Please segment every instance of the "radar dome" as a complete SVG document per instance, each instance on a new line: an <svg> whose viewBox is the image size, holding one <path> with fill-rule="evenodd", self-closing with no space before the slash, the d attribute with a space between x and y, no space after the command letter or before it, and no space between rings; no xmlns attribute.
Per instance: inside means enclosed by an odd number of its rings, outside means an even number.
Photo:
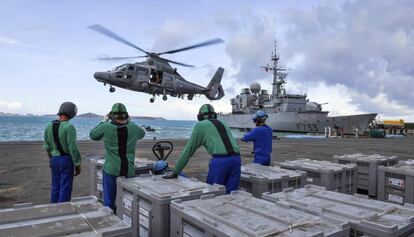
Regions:
<svg viewBox="0 0 414 237"><path fill-rule="evenodd" d="M252 93L259 93L261 89L261 85L259 83L255 82L250 85L250 89Z"/></svg>

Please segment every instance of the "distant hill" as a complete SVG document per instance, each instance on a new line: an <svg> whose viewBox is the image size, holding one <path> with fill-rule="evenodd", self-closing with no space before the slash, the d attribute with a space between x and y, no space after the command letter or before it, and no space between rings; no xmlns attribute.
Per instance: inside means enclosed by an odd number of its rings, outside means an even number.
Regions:
<svg viewBox="0 0 414 237"><path fill-rule="evenodd" d="M166 119L162 117L158 117L142 116L131 116L132 119L137 119L154 120L164 120ZM104 115L100 115L92 113L85 113L83 114L77 115L77 117L84 118L102 118L103 116Z"/></svg>
<svg viewBox="0 0 414 237"><path fill-rule="evenodd" d="M34 115L29 113L24 115L20 114L12 113L0 112L0 116L36 116Z"/></svg>
<svg viewBox="0 0 414 237"><path fill-rule="evenodd" d="M77 117L84 118L101 118L104 116L92 113L85 113L77 115Z"/></svg>
<svg viewBox="0 0 414 237"><path fill-rule="evenodd" d="M82 118L92 118L99 119L103 117L103 115L99 115L94 113L87 112L89 113L85 113L77 115L77 117ZM152 120L166 120L165 118L161 117L140 116L139 116L131 116L131 118L137 120L137 119ZM0 112L0 116L4 116L2 117L9 116L35 116L37 115L29 114L24 115L20 114L10 113ZM50 117L56 117L56 114L47 114L43 115L39 115L41 116Z"/></svg>

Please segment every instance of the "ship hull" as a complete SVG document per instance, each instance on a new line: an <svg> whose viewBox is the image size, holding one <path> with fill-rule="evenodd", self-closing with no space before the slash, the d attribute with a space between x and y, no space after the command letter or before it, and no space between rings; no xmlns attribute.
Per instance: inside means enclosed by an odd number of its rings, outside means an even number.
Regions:
<svg viewBox="0 0 414 237"><path fill-rule="evenodd" d="M276 113L270 114L266 122L276 132L314 133L324 133L325 127L329 127L333 128L337 127L342 128L345 134L354 134L356 133L361 134L367 130L368 126L376 116L377 114L373 113L367 114L352 115L331 117L327 116L327 112L287 112L283 113ZM226 123L230 127L234 129L247 130L252 129L255 125L252 120L250 114L230 114L228 115L219 115L218 118Z"/></svg>

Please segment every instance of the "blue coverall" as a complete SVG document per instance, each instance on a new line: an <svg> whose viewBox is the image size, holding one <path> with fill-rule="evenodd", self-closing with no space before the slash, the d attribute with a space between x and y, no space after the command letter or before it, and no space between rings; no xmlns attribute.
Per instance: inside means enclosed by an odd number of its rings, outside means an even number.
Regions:
<svg viewBox="0 0 414 237"><path fill-rule="evenodd" d="M253 141L254 143L254 159L253 163L258 163L262 165L270 166L272 149L272 128L266 125L262 125L254 128L242 138L242 141L248 142L249 141Z"/></svg>

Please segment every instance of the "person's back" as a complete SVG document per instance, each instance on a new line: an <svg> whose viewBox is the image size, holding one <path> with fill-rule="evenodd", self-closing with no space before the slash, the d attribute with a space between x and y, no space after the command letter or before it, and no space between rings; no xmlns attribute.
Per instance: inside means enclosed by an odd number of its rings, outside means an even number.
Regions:
<svg viewBox="0 0 414 237"><path fill-rule="evenodd" d="M135 159L135 151L137 141L145 136L145 131L135 123L131 122L125 106L120 103L115 103L111 111L100 124L91 130L90 137L93 140L103 140L105 149L105 160L103 170L104 201L104 205L110 207L115 211L116 183L116 178L120 176L131 177L135 176L135 167L134 163Z"/></svg>
<svg viewBox="0 0 414 237"><path fill-rule="evenodd" d="M264 155L266 156L271 155L272 151L272 139L273 133L272 128L266 125L261 125L254 128L253 128L252 132L256 135L254 135L254 153L257 154Z"/></svg>
<svg viewBox="0 0 414 237"><path fill-rule="evenodd" d="M49 123L46 128L44 134L44 147L50 159L51 177L52 178L51 201L53 203L70 201L71 197L73 181L73 176L81 173L81 156L76 143L76 131L74 126L68 121L77 115L77 106L71 102L65 102L60 106L58 114L59 118Z"/></svg>
<svg viewBox="0 0 414 237"><path fill-rule="evenodd" d="M270 127L265 124L265 120L267 119L267 114L262 111L257 111L253 116L252 120L256 123L256 127L254 128L242 138L242 141L248 142L249 141L254 141L254 158L253 163L258 163L264 165L269 166L271 162L272 144L273 131L271 127Z"/></svg>
<svg viewBox="0 0 414 237"><path fill-rule="evenodd" d="M191 136L184 149L181 153L179 159L176 164L173 174L163 178L175 178L183 169L187 164L191 157L200 146L203 146L212 157L209 164L209 170L207 179L207 183L211 184L215 183L225 185L227 193L237 189L240 181L240 165L241 167L240 149L229 128L226 124L216 119L217 116L212 106L208 104L201 106L198 116L199 121L194 127Z"/></svg>
<svg viewBox="0 0 414 237"><path fill-rule="evenodd" d="M123 176L130 177L135 175L134 166L136 142L145 135L144 130L134 123L130 122L122 125L107 121L100 125L100 127L91 131L90 136L92 140L101 140L104 142L105 152L105 156L104 171L115 176ZM122 162L127 162L127 165L126 165Z"/></svg>

